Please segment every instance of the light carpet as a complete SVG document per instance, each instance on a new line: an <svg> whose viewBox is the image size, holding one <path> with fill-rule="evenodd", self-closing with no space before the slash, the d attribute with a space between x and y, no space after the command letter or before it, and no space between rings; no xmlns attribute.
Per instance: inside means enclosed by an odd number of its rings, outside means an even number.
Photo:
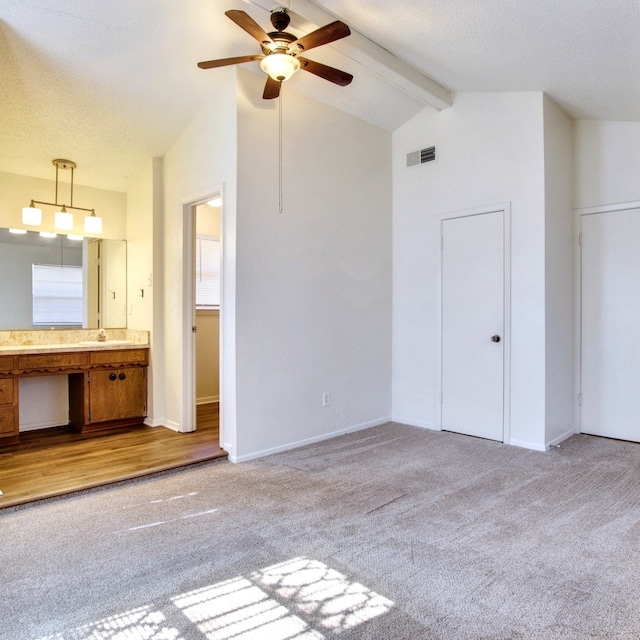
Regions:
<svg viewBox="0 0 640 640"><path fill-rule="evenodd" d="M389 424L236 466L223 460L0 512L0 638L8 640L178 640L437 639L640 639L640 445L578 435L549 452L535 452L460 435Z"/></svg>

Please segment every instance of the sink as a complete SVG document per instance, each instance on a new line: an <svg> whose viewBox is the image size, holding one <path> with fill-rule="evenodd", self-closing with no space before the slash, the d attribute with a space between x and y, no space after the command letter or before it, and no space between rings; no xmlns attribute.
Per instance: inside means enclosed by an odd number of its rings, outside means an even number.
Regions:
<svg viewBox="0 0 640 640"><path fill-rule="evenodd" d="M109 339L102 341L97 340L89 341L80 341L78 344L82 346L98 346L103 345L107 346L114 345L122 345L133 344L134 340L110 340Z"/></svg>

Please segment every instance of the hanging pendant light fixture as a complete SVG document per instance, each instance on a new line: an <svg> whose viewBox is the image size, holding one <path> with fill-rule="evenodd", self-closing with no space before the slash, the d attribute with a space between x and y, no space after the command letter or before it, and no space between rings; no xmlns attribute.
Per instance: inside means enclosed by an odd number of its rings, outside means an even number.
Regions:
<svg viewBox="0 0 640 640"><path fill-rule="evenodd" d="M77 165L73 161L62 159L54 159L52 162L56 168L55 187L55 202L36 201L32 199L29 207L24 207L22 211L22 223L29 226L38 226L42 224L42 210L34 205L42 205L59 207L54 216L54 225L56 229L65 230L74 230L74 220L73 215L68 209L90 212L90 215L86 216L84 222L84 228L86 233L98 234L102 232L102 219L95 215L94 209L73 206L74 171ZM71 171L70 190L70 204L58 203L59 169Z"/></svg>

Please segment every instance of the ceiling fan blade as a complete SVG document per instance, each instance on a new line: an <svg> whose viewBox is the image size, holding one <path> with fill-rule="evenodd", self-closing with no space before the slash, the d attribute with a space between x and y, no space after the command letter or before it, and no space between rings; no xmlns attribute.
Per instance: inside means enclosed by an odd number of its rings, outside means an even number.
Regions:
<svg viewBox="0 0 640 640"><path fill-rule="evenodd" d="M301 63L301 69L341 86L345 86L351 83L353 79L352 75L343 71L315 61L300 57L296 57Z"/></svg>
<svg viewBox="0 0 640 640"><path fill-rule="evenodd" d="M224 13L228 17L235 23L253 37L261 44L273 44L272 40L269 36L246 12L239 10L229 10Z"/></svg>
<svg viewBox="0 0 640 640"><path fill-rule="evenodd" d="M335 21L308 34L291 43L289 50L293 53L297 53L302 50L307 51L313 48L332 42L350 35L350 29L346 24L340 21Z"/></svg>
<svg viewBox="0 0 640 640"><path fill-rule="evenodd" d="M250 55L246 56L236 57L200 62L196 65L200 68L205 69L214 68L248 62L261 60L265 56L261 55Z"/></svg>
<svg viewBox="0 0 640 640"><path fill-rule="evenodd" d="M267 78L263 94L263 99L271 99L278 98L280 93L282 82L275 80L268 75Z"/></svg>

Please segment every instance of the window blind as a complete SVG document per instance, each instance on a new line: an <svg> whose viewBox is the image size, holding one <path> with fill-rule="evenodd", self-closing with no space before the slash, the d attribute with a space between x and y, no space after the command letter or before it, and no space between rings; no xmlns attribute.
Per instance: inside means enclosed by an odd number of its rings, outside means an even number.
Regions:
<svg viewBox="0 0 640 640"><path fill-rule="evenodd" d="M216 308L220 306L220 242L219 238L203 235L196 235L195 273L196 285L196 307L201 309Z"/></svg>
<svg viewBox="0 0 640 640"><path fill-rule="evenodd" d="M82 296L83 292L82 275L82 267L69 265L48 265L32 264L32 285L33 325L49 325L82 326Z"/></svg>

